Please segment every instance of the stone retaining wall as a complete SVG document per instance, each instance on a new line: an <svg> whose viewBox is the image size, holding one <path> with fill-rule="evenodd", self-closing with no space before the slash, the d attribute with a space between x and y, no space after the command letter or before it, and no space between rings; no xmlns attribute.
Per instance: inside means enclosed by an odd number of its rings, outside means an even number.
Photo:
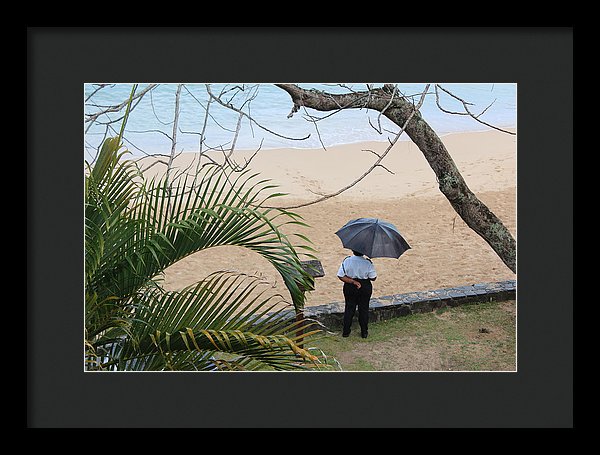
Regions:
<svg viewBox="0 0 600 455"><path fill-rule="evenodd" d="M448 306L452 307L465 304L516 299L516 280L485 283L427 291L414 292L374 298L370 299L369 321L374 322L417 313L430 312ZM318 321L331 330L341 329L344 311L344 302L336 302L328 304L305 307L304 316Z"/></svg>

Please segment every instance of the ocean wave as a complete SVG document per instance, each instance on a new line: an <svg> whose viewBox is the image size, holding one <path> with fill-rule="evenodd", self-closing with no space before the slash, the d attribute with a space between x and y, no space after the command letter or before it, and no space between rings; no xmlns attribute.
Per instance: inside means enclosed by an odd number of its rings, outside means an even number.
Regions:
<svg viewBox="0 0 600 455"><path fill-rule="evenodd" d="M360 109L347 109L332 114L301 109L290 118L291 102L288 94L270 83L245 87L254 98L249 102L251 115L255 123L243 116L236 136L239 114L213 102L210 108L204 136L203 149L229 150L235 138L235 149L248 150L263 148L314 148L369 141L385 141L394 137L400 128L377 112ZM176 84L160 84L145 95L132 111L126 127L125 141L133 155L160 153L169 155L172 145ZM449 91L469 103L469 110L477 115L487 108L482 119L489 124L507 127L516 127L516 84L491 84L443 84ZM176 145L176 152L191 152L200 150L200 133L203 129L208 101L205 84L186 84L180 95L180 109ZM421 109L421 114L439 135L465 131L480 131L488 128L469 116L444 114L430 93ZM127 100L132 84L114 84L98 91L85 103L84 112L91 113ZM87 123L84 144L87 159L93 155L106 134L116 134L118 122L111 128L105 123L119 119L123 112L110 112L98 118L101 122L90 127ZM444 110L459 111L462 107L460 101L440 91L439 102ZM328 91L332 93L346 91L346 85L326 84L302 84L303 87ZM420 94L426 84L398 84L399 89L407 96ZM214 84L212 90L216 94L234 85ZM84 92L86 98L96 89L96 85L86 84ZM353 84L349 87L354 90L364 90L365 84ZM231 102L242 104L243 98L238 94Z"/></svg>

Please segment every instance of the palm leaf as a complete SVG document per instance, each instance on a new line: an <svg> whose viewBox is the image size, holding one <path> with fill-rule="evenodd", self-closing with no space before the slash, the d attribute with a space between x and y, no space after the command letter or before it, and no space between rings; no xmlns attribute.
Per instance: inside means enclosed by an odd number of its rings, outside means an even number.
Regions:
<svg viewBox="0 0 600 455"><path fill-rule="evenodd" d="M251 179L257 175L240 175L233 179L231 173L215 166L207 168L198 186L189 188L185 179L174 188L169 186L165 180L153 181L143 187L139 187L134 201L129 198L130 212L123 214L124 198L112 198L102 206L110 206L108 210L94 211L95 218L89 217L89 236L94 235L105 244L109 243L112 247L104 252L104 261L95 277L87 282L89 288L109 289L111 294L119 293L123 297L129 296L147 280L179 260L202 249L224 245L234 245L249 248L269 260L280 274L289 290L296 308L301 309L304 303L304 294L299 288L312 286L312 277L303 270L294 247L280 229L284 223L277 224L273 220L282 214L269 209L262 209L254 205L263 189ZM118 225L119 236L107 242L107 232L96 233L93 227L98 225L108 227ZM118 186L133 194L135 185L113 182ZM131 173L121 168L120 179L131 180ZM91 257L97 258L97 254L92 251Z"/></svg>
<svg viewBox="0 0 600 455"><path fill-rule="evenodd" d="M287 315L285 307L277 309L282 302L279 296L264 296L264 291L257 292L261 283L257 278L230 272L212 274L204 281L180 291L163 292L153 290L140 297L136 321L131 325L131 336L137 343L121 342L117 350L110 351L114 357L106 355L103 367L119 369L136 369L151 370L177 369L188 366L192 360L198 369L320 369L331 367L322 358L299 346L296 331L303 330L302 341L306 342L318 332L310 330L311 321L297 321L289 316L289 303ZM107 344L102 342L92 345L94 349Z"/></svg>
<svg viewBox="0 0 600 455"><path fill-rule="evenodd" d="M302 268L296 249L302 249L309 258L313 249L307 244L292 245L291 238L311 243L300 234L287 238L281 227L292 225L305 225L296 213L263 207L264 202L280 194L270 192L276 186L250 171L238 173L212 165L204 166L198 175L169 181L166 177L146 180L135 163L123 158L127 151L122 149L123 124L119 137L105 140L93 166L88 163L85 182L85 264L86 369L138 370L291 369L321 368L329 362L298 346L297 331L303 330L302 343L318 332L309 330L309 321L297 321L281 309L276 309L281 299L265 298L257 289L257 281L242 275L220 273L180 292L164 292L158 280L166 268L187 256L203 249L224 245L234 245L250 249L268 260L280 274L290 293L294 311L300 310L304 304L304 289L312 288L313 278Z"/></svg>

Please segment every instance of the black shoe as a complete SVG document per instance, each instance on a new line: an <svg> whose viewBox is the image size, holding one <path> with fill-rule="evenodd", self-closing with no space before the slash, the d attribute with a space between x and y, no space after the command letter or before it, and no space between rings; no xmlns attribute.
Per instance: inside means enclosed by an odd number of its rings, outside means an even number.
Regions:
<svg viewBox="0 0 600 455"><path fill-rule="evenodd" d="M350 332L346 333L344 333L343 332L342 337L349 337L350 333Z"/></svg>
<svg viewBox="0 0 600 455"><path fill-rule="evenodd" d="M363 338L367 338L368 336L368 332L363 332L365 333L361 333L361 337Z"/></svg>

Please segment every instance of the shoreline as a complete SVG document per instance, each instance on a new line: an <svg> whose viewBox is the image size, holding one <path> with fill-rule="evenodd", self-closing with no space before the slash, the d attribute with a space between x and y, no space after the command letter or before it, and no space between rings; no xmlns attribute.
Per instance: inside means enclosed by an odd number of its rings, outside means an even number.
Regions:
<svg viewBox="0 0 600 455"><path fill-rule="evenodd" d="M473 130L454 131L443 133L437 133L439 137L443 140L449 136L458 135L468 135L494 132L498 132L502 134L506 134L491 128L485 128L487 129ZM284 150L297 151L327 151L320 147L296 147L289 145L283 146L273 146L261 147L259 153L262 151ZM363 141L343 142L326 145L326 148L333 148L349 146L353 146L361 144L379 144L383 146L388 146L389 142L385 140L361 140ZM234 154L240 153L245 154L250 154L256 152L257 148L235 148ZM136 160L143 159L152 159L152 155L138 155L139 151L130 151L132 155L131 158ZM498 125L498 127L514 133L516 133L516 126L512 126ZM183 151L179 152L180 156L197 155L199 151ZM398 141L411 141L404 132ZM222 154L222 151L211 150L202 152L209 154ZM169 157L169 153L158 152L154 152L156 156Z"/></svg>
<svg viewBox="0 0 600 455"><path fill-rule="evenodd" d="M258 152L237 150L230 158L241 166L250 160L250 169L278 186L277 191L286 193L286 200L303 202L311 201L325 194L331 194L355 181L377 160L374 154L383 152L389 144L385 142L366 142L345 144L322 149L298 149L284 148L262 149ZM516 186L516 136L492 130L472 133L452 133L445 136L442 140L471 190L475 192L499 189ZM439 192L435 175L419 149L410 141L398 141L382 162L385 167L377 167L359 183L336 197L344 199L394 199L419 195L434 195ZM174 159L174 170L196 169L199 157L197 153L183 152ZM204 163L211 159L221 164L224 160L224 153L220 151L205 152ZM152 167L145 175L152 177L160 175L167 168L163 163ZM158 161L155 156L137 159L143 169Z"/></svg>

